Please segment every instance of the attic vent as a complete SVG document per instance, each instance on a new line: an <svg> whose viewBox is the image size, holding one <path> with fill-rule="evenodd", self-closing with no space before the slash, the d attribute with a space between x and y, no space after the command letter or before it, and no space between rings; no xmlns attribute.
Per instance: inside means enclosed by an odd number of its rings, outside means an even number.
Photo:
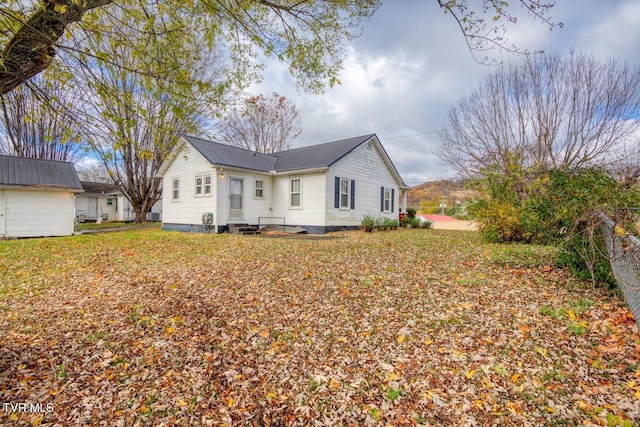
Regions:
<svg viewBox="0 0 640 427"><path fill-rule="evenodd" d="M186 154L190 153L191 149L191 147L190 146L185 144L183 148L183 153Z"/></svg>
<svg viewBox="0 0 640 427"><path fill-rule="evenodd" d="M366 146L367 149L373 149L373 141L367 141Z"/></svg>

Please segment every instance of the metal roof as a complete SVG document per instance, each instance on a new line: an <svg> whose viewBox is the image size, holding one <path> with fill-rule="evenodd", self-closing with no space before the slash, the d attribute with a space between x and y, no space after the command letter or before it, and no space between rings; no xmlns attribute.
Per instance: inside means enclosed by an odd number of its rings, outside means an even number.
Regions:
<svg viewBox="0 0 640 427"><path fill-rule="evenodd" d="M87 181L81 181L81 184L86 194L93 194L104 195L118 193L122 193L117 185L111 183L107 183Z"/></svg>
<svg viewBox="0 0 640 427"><path fill-rule="evenodd" d="M191 136L182 137L211 163L218 165L266 172L273 171L280 172L300 170L322 167L328 167L365 142L376 135L373 134L321 144L297 148L276 153L264 154Z"/></svg>
<svg viewBox="0 0 640 427"><path fill-rule="evenodd" d="M211 163L216 165L267 172L274 169L277 159L274 155L263 154L244 149L191 136L184 136L183 138Z"/></svg>
<svg viewBox="0 0 640 427"><path fill-rule="evenodd" d="M63 189L72 190L82 193L83 189L73 163L12 156L0 156L0 186L9 187L21 187L40 188Z"/></svg>
<svg viewBox="0 0 640 427"><path fill-rule="evenodd" d="M278 172L290 171L308 169L320 167L329 167L359 146L373 137L373 134L352 138L321 144L297 148L273 154L278 157L275 169Z"/></svg>

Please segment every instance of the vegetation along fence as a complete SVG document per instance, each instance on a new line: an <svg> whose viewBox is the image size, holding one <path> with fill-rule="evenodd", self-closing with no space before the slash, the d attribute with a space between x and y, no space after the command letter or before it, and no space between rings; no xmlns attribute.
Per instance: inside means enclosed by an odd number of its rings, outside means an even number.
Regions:
<svg viewBox="0 0 640 427"><path fill-rule="evenodd" d="M605 244L608 250L610 263L617 282L623 291L624 297L628 305L636 320L636 324L640 327L640 240L626 232L605 215L601 214L601 224Z"/></svg>

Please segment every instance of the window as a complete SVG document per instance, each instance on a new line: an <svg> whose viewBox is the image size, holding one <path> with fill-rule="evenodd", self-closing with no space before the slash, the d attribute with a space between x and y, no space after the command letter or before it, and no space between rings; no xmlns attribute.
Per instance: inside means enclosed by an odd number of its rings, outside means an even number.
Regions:
<svg viewBox="0 0 640 427"><path fill-rule="evenodd" d="M381 187L381 194L380 198L381 202L381 208L380 208L382 212L394 212L394 198L395 190L391 188L387 187Z"/></svg>
<svg viewBox="0 0 640 427"><path fill-rule="evenodd" d="M173 178L172 183L172 200L175 201L179 201L180 197L180 179L178 178Z"/></svg>
<svg viewBox="0 0 640 427"><path fill-rule="evenodd" d="M301 208L301 178L290 179L290 207L295 208Z"/></svg>
<svg viewBox="0 0 640 427"><path fill-rule="evenodd" d="M264 197L264 192L263 194L264 188L264 181L260 179L256 179L254 182L254 198L259 199L263 199Z"/></svg>
<svg viewBox="0 0 640 427"><path fill-rule="evenodd" d="M389 188L385 188L384 191L384 211L387 212L391 211L391 206L390 208L391 202L391 191Z"/></svg>
<svg viewBox="0 0 640 427"><path fill-rule="evenodd" d="M355 180L351 180L346 178L335 177L335 190L334 207L341 209L355 209Z"/></svg>
<svg viewBox="0 0 640 427"><path fill-rule="evenodd" d="M203 191L203 180L202 176L196 176L196 180L195 193L196 196L201 196Z"/></svg>
<svg viewBox="0 0 640 427"><path fill-rule="evenodd" d="M210 196L212 189L212 174L203 174L201 175L196 175L195 180L195 197L206 196Z"/></svg>
<svg viewBox="0 0 640 427"><path fill-rule="evenodd" d="M204 194L207 195L211 195L212 189L212 176L211 174L208 174L204 175Z"/></svg>
<svg viewBox="0 0 640 427"><path fill-rule="evenodd" d="M347 208L347 210L350 206L349 204L350 198L349 196L350 192L350 181L347 179L341 179L340 184L340 208Z"/></svg>

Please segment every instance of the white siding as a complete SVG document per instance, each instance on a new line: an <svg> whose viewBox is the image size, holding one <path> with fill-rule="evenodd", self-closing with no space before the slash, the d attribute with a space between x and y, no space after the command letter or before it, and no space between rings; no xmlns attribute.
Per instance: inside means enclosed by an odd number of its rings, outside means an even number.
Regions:
<svg viewBox="0 0 640 427"><path fill-rule="evenodd" d="M75 208L74 195L68 192L50 191L31 191L5 190L5 218L5 231L6 237L25 237L58 236L72 235L74 231Z"/></svg>
<svg viewBox="0 0 640 427"><path fill-rule="evenodd" d="M214 221L219 227L229 224L229 178L233 177L243 179L243 218L233 221L237 223L257 224L260 216L273 216L270 203L272 187L272 177L254 172L223 169L223 175L217 175L216 169L205 158L192 148L189 153L180 153L163 174L162 219L163 223L174 224L197 225L202 224L202 214L209 212L214 213ZM195 189L196 176L208 173L212 174L212 194L208 196L196 196ZM253 198L254 181L257 177L264 180L264 199ZM174 201L172 184L175 177L180 179L180 196L178 201Z"/></svg>
<svg viewBox="0 0 640 427"><path fill-rule="evenodd" d="M272 177L269 175L263 175L256 172L231 170L225 170L224 174L224 178L218 178L218 204L217 209L219 213L220 225L225 225L231 223L258 225L259 217L269 217L274 216L271 207ZM243 180L243 215L242 219L234 219L232 222L229 218L229 180L231 177ZM255 179L262 179L264 184L264 196L261 200L254 197L254 183Z"/></svg>
<svg viewBox="0 0 640 427"><path fill-rule="evenodd" d="M323 171L322 173L281 175L274 177L273 194L273 208L274 216L285 217L287 224L294 225L321 226L325 226L326 175ZM301 208L294 208L290 207L290 180L293 178L301 178Z"/></svg>
<svg viewBox="0 0 640 427"><path fill-rule="evenodd" d="M397 219L399 210L399 186L383 159L377 148L377 144L372 144L371 148L364 144L334 164L327 174L326 189L326 226L360 226L363 215L384 216ZM355 209L345 209L335 208L335 176L355 181ZM388 187L394 189L394 207L393 212L387 213L381 212L380 205L380 199L381 187Z"/></svg>
<svg viewBox="0 0 640 427"><path fill-rule="evenodd" d="M1 189L0 190L0 237L4 237L5 235L5 220L6 216L5 209L5 191Z"/></svg>
<svg viewBox="0 0 640 427"><path fill-rule="evenodd" d="M210 163L195 150L191 149L189 153L180 153L163 174L162 216L163 222L175 224L191 224L198 225L202 224L202 213L211 212L219 219L215 204L216 196L216 186L222 178L216 178L216 170ZM208 173L212 174L212 194L208 196L195 196L195 176ZM179 200L175 201L172 196L172 183L174 178L180 178L180 195Z"/></svg>
<svg viewBox="0 0 640 427"><path fill-rule="evenodd" d="M103 217L103 214L107 214L109 221L124 221L125 219L122 214L123 207L121 204L121 197L102 195L92 195L80 194L77 199L76 204L76 211L84 211L88 220L95 220ZM110 206L107 199L111 199L112 203Z"/></svg>

